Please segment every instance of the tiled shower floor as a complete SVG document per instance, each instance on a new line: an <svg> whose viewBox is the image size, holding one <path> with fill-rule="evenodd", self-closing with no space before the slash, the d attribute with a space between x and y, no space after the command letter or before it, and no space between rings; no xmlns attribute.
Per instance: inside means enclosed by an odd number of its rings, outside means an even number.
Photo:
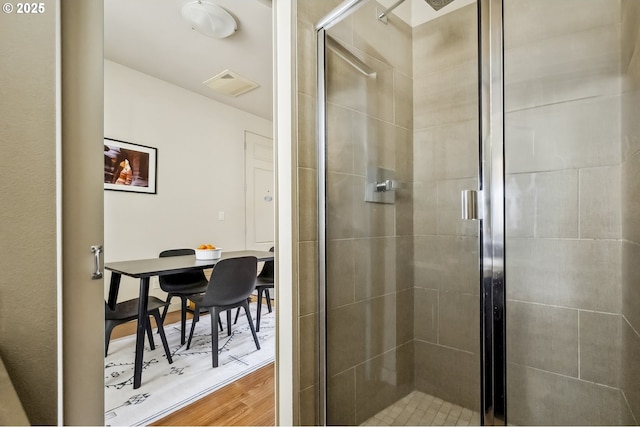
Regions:
<svg viewBox="0 0 640 427"><path fill-rule="evenodd" d="M417 391L413 391L408 395L375 415L360 425L367 426L390 426L400 425L423 426L445 425L452 426L480 426L480 414L478 413L427 394Z"/></svg>

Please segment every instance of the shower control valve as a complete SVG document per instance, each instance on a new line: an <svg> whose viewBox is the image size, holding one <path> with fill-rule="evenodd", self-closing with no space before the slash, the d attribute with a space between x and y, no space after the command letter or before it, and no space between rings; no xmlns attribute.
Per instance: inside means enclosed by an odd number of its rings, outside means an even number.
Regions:
<svg viewBox="0 0 640 427"><path fill-rule="evenodd" d="M395 180L387 179L388 180L380 181L375 183L375 191L378 192L394 191L402 188L402 186L399 182Z"/></svg>

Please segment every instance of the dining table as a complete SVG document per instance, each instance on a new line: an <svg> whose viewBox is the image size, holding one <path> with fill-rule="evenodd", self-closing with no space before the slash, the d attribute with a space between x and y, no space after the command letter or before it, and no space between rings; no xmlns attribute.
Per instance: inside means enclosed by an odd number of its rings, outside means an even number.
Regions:
<svg viewBox="0 0 640 427"><path fill-rule="evenodd" d="M250 256L256 257L259 262L274 260L274 253L269 251L241 250L239 251L223 251L220 258L211 260L201 260L192 255L121 261L105 263L104 269L111 271L109 293L107 303L112 310L116 305L122 275L134 278L140 279L139 291L135 357L133 386L134 390L141 386L144 344L147 323L149 319L147 313L150 278L154 276L164 276L196 270L202 270L212 268L222 260Z"/></svg>

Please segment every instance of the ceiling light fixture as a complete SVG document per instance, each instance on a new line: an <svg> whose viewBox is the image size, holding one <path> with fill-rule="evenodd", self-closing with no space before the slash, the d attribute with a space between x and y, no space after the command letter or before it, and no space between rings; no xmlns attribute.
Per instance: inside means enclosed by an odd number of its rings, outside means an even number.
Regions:
<svg viewBox="0 0 640 427"><path fill-rule="evenodd" d="M234 34L237 30L237 24L234 18L224 8L212 3L198 0L187 3L182 8L182 16L191 26L195 30L209 37L220 38L224 38Z"/></svg>

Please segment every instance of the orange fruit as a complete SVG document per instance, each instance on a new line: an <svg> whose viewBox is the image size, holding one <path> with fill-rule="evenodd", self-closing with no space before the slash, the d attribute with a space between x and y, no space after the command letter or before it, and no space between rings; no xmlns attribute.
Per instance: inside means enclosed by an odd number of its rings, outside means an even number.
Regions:
<svg viewBox="0 0 640 427"><path fill-rule="evenodd" d="M206 247L207 249L211 249L211 250L215 249L215 246L211 245L212 244L207 244Z"/></svg>
<svg viewBox="0 0 640 427"><path fill-rule="evenodd" d="M196 248L200 250L207 249L207 245L203 244L202 244Z"/></svg>

